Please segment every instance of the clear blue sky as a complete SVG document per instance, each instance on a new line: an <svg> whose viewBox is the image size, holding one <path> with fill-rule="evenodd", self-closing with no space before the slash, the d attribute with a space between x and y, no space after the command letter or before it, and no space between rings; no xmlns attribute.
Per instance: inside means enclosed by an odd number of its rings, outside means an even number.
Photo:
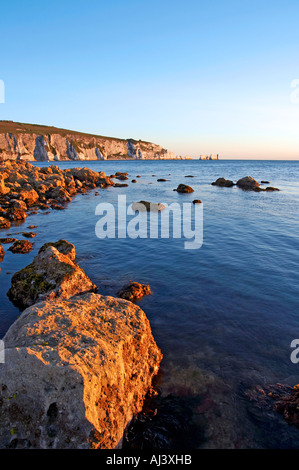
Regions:
<svg viewBox="0 0 299 470"><path fill-rule="evenodd" d="M291 82L299 77L299 0L247 0L171 1L167 0L53 1L49 2L16 0L1 3L0 18L1 57L0 66L0 78L5 82L5 103L0 105L0 119L43 124L99 134L124 138L133 137L158 143L181 155L197 156L202 153L218 153L225 158L299 158L299 103L291 102Z"/></svg>

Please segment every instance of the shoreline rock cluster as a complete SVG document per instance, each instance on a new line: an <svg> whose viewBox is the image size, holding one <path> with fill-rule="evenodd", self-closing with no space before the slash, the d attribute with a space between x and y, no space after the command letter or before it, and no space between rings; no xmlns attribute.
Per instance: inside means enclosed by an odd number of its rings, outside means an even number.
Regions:
<svg viewBox="0 0 299 470"><path fill-rule="evenodd" d="M74 196L79 193L85 193L88 189L103 188L114 185L112 179L103 172L96 172L87 168L73 168L62 170L54 164L48 167L37 167L27 162L18 162L7 160L0 162L0 229L5 229L9 228L12 221L23 221L31 213L40 210L60 210L64 208L64 204L71 201Z"/></svg>

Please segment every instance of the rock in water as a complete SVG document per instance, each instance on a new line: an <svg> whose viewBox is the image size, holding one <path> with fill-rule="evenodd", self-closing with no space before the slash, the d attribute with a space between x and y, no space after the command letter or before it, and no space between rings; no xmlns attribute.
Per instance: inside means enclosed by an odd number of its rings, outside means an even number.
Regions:
<svg viewBox="0 0 299 470"><path fill-rule="evenodd" d="M176 190L177 192L182 193L190 193L194 192L193 188L187 185L183 184L179 184Z"/></svg>
<svg viewBox="0 0 299 470"><path fill-rule="evenodd" d="M38 254L34 259L32 263L13 275L11 282L11 287L8 292L8 296L13 302L21 307L25 308L41 300L52 299L57 297L67 299L80 293L84 293L97 290L95 286L81 268L75 262L76 253L73 245L64 240L59 240L58 242L52 243L47 243L41 247Z"/></svg>
<svg viewBox="0 0 299 470"><path fill-rule="evenodd" d="M27 240L16 240L8 250L14 253L19 253L23 254L28 253L32 250L33 244Z"/></svg>
<svg viewBox="0 0 299 470"><path fill-rule="evenodd" d="M211 185L222 187L230 187L234 186L234 185L233 181L225 179L226 178L220 177L222 178L218 178L215 182L211 183Z"/></svg>
<svg viewBox="0 0 299 470"><path fill-rule="evenodd" d="M155 203L147 201L140 201L132 204L132 209L135 211L145 212L149 212L153 211L154 212L161 211L165 209L165 205L161 203Z"/></svg>
<svg viewBox="0 0 299 470"><path fill-rule="evenodd" d="M253 178L249 176L246 176L246 177L239 179L236 184L239 187L242 189L247 190L259 190L259 183Z"/></svg>
<svg viewBox="0 0 299 470"><path fill-rule="evenodd" d="M126 285L117 293L118 297L128 300L133 301L140 299L144 296L146 295L150 295L151 291L150 286L145 284L141 284L137 282L131 282Z"/></svg>
<svg viewBox="0 0 299 470"><path fill-rule="evenodd" d="M153 338L149 322L144 312L137 306L125 300L89 293L66 300L58 299L38 303L24 311L4 337L5 351L5 363L0 366L0 448L28 448L57 449L61 448L84 449L92 448L109 449L120 447L124 430L135 414L141 411L145 395L151 386L152 379L158 370L162 355Z"/></svg>

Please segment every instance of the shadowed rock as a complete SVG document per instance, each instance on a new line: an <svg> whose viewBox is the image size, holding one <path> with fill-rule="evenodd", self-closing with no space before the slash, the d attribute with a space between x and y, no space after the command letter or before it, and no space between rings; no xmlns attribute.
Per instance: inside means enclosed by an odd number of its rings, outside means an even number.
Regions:
<svg viewBox="0 0 299 470"><path fill-rule="evenodd" d="M211 183L211 185L222 187L230 187L234 186L234 185L233 181L225 179L226 178L220 177L222 178L218 178L215 182Z"/></svg>
<svg viewBox="0 0 299 470"><path fill-rule="evenodd" d="M190 193L194 192L193 188L187 185L183 184L179 184L177 188L176 189L177 192L180 193Z"/></svg>
<svg viewBox="0 0 299 470"><path fill-rule="evenodd" d="M239 179L236 184L237 184L238 187L245 190L259 190L259 183L253 178L249 176L246 176L246 177Z"/></svg>

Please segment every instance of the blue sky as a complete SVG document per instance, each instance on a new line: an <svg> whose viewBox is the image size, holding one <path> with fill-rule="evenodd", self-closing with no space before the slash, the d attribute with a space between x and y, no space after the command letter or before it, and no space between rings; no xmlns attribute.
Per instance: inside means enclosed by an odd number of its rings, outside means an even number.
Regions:
<svg viewBox="0 0 299 470"><path fill-rule="evenodd" d="M299 159L299 99L291 101L291 82L299 77L299 38L298 27L299 1L253 0L201 1L151 0L70 1L66 0L46 2L34 1L18 1L1 3L0 22L1 56L0 78L5 84L5 103L0 104L0 119L51 125L104 135L147 140L160 144L181 155L198 156L202 153L219 153L222 158L266 158Z"/></svg>

